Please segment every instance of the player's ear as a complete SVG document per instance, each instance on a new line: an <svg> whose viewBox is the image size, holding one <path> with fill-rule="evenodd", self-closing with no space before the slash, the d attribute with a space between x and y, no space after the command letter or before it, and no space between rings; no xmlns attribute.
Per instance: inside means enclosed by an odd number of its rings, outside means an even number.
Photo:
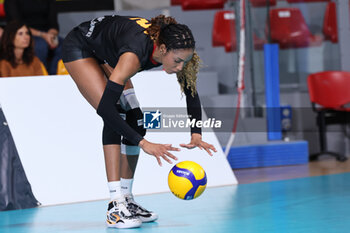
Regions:
<svg viewBox="0 0 350 233"><path fill-rule="evenodd" d="M161 54L163 55L167 53L167 49L165 45L166 44L161 44L159 47Z"/></svg>

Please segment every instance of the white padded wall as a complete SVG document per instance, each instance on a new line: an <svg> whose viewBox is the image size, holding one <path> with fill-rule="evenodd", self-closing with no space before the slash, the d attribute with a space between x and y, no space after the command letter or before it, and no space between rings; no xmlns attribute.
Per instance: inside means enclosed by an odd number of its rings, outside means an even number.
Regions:
<svg viewBox="0 0 350 233"><path fill-rule="evenodd" d="M44 77L28 77L6 78L0 79L0 102L6 117L27 176L36 197L43 205L59 204L108 198L101 140L102 121L95 111L80 94L70 76L46 76ZM132 78L141 106L150 107L185 107L185 98L182 99L175 76L167 75L164 71L140 72ZM213 144L219 151L212 157L198 149L188 150L183 148L181 152L174 152L180 161L191 160L200 163L206 171L208 178L208 186L216 186L236 184L237 181L224 155L214 132L204 132L203 136L204 140ZM142 152L139 160L139 164L135 175L134 190L135 194L145 194L169 191L167 184L167 175L172 166L164 162L162 168L157 165L156 159ZM152 142L165 143L171 143L176 146L181 143L187 143L190 139L190 132L164 133L147 133L146 138Z"/></svg>

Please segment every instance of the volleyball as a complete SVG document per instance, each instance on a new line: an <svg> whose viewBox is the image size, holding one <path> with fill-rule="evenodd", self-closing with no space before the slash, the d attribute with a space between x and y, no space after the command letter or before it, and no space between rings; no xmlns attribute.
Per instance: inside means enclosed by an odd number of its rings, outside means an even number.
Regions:
<svg viewBox="0 0 350 233"><path fill-rule="evenodd" d="M203 168L198 164L192 161L183 161L176 164L170 171L168 177L168 184L171 191L175 196L181 199L186 200L191 200L196 198L201 195L204 191L206 187L207 183L207 179L206 174Z"/></svg>

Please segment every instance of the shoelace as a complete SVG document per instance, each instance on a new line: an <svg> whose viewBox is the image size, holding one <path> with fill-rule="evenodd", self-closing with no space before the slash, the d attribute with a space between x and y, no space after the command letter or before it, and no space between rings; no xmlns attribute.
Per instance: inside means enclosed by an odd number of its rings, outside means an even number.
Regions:
<svg viewBox="0 0 350 233"><path fill-rule="evenodd" d="M126 201L128 204L128 206L127 206L130 211L130 209L133 210L131 211L136 213L137 210L140 210L147 213L151 213L151 212L145 209L135 201L132 194L130 196L130 194L125 196Z"/></svg>
<svg viewBox="0 0 350 233"><path fill-rule="evenodd" d="M116 213L122 217L127 219L131 219L135 218L135 216L131 214L127 207L126 208L127 204L126 202L120 202L118 203L114 202L114 208L115 208L120 210L116 210L114 211L112 210L113 213Z"/></svg>
<svg viewBox="0 0 350 233"><path fill-rule="evenodd" d="M133 200L129 200L128 205L128 207L134 211L138 210L139 209L144 212L149 213L149 211L140 206L138 203Z"/></svg>

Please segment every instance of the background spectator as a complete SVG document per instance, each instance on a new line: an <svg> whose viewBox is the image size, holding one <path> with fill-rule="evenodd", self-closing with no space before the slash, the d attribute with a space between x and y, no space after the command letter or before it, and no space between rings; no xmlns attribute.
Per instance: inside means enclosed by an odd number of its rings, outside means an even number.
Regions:
<svg viewBox="0 0 350 233"><path fill-rule="evenodd" d="M2 38L0 44L0 77L23 76L45 75L46 70L39 58L34 55L33 42L33 38L29 29L25 24L17 21L12 22L7 24L4 30Z"/></svg>
<svg viewBox="0 0 350 233"><path fill-rule="evenodd" d="M0 39L1 41L1 37L3 32L3 28L5 25L6 24L5 19L4 5L2 4L4 4L4 0L0 0Z"/></svg>
<svg viewBox="0 0 350 233"><path fill-rule="evenodd" d="M45 65L50 74L56 74L57 70L57 64L61 56L61 42L63 39L58 37L59 26L57 20L57 13L55 7L55 0L5 0L5 9L7 22L14 20L18 20L23 22L28 25L34 38L34 43L35 53Z"/></svg>

